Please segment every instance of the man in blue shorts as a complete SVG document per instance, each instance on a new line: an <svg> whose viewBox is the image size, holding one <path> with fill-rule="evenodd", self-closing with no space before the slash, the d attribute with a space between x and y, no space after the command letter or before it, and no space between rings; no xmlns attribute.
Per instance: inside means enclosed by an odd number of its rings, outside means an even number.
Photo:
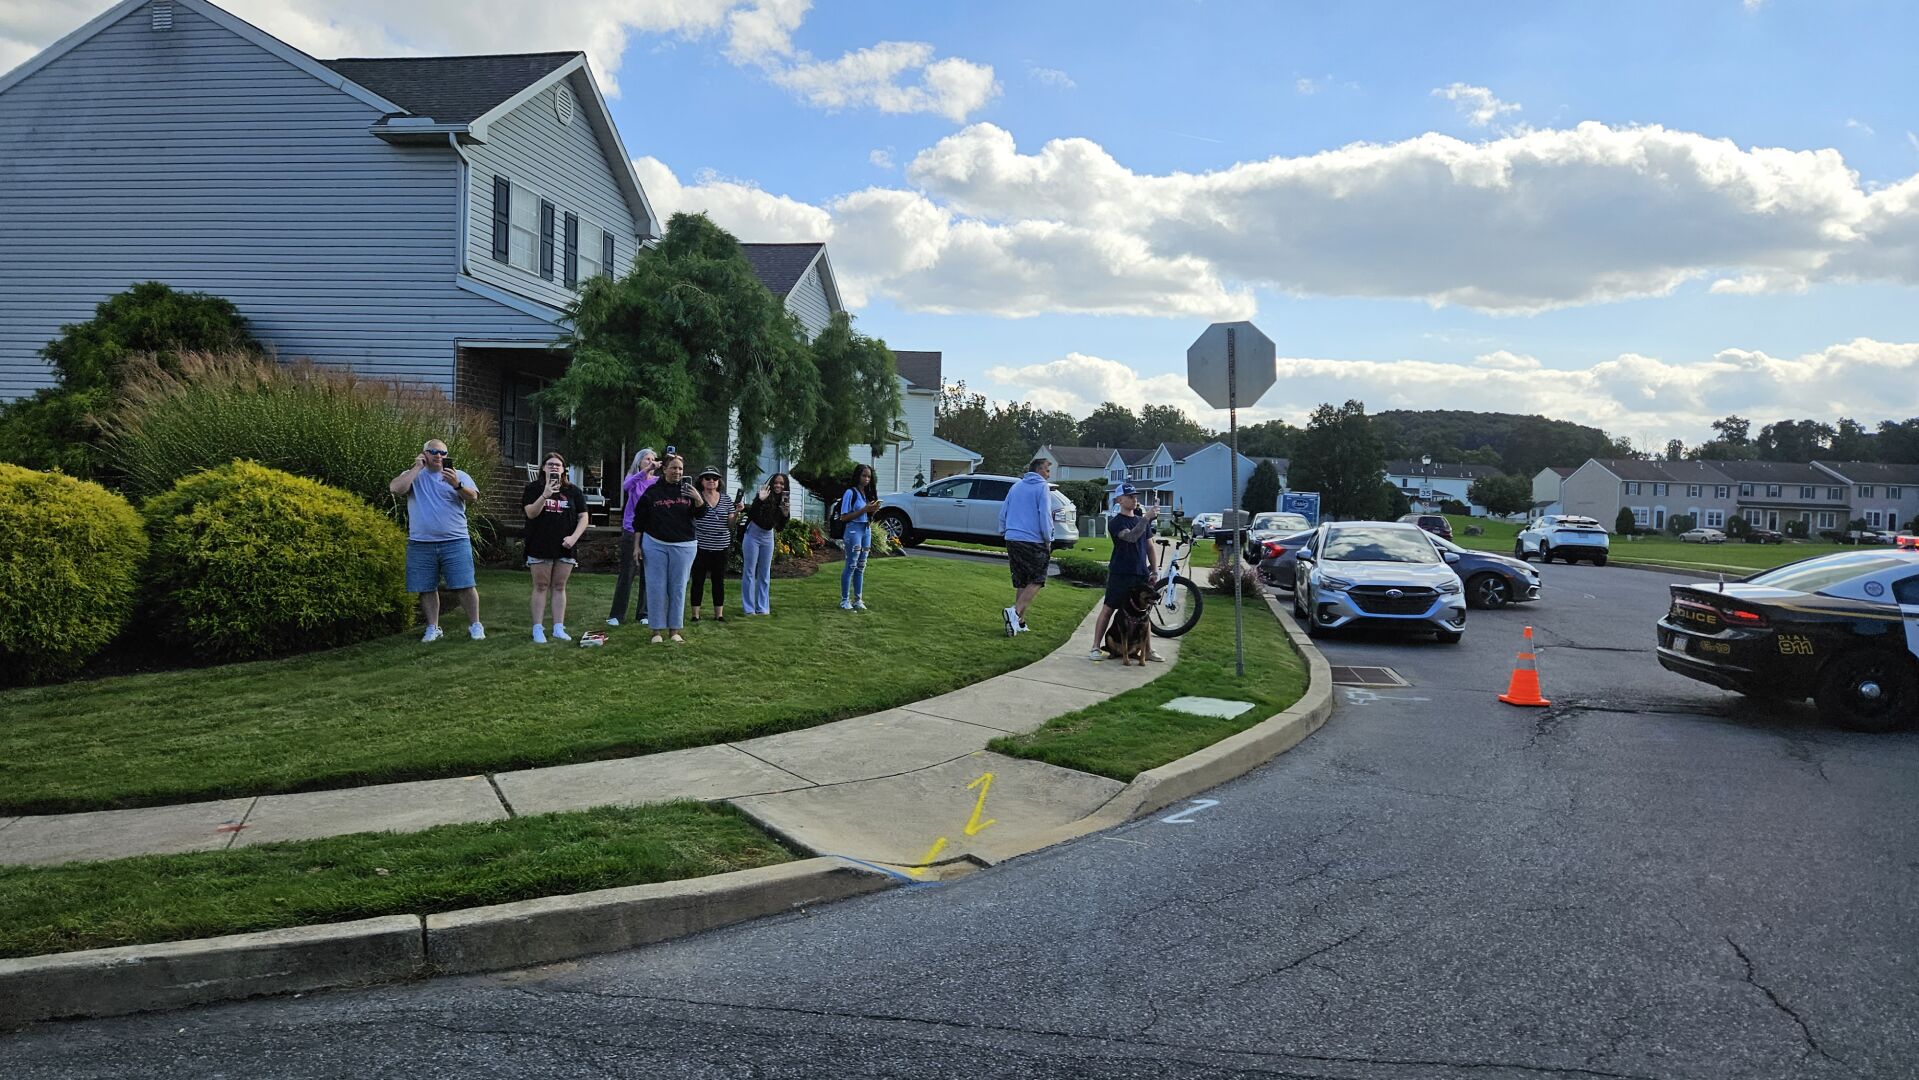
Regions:
<svg viewBox="0 0 1919 1080"><path fill-rule="evenodd" d="M482 640L485 635L480 619L473 555L466 517L466 505L477 502L479 494L470 476L452 466L443 440L428 440L413 467L391 480L389 491L407 498L409 529L406 566L406 589L418 594L427 626L421 642L434 642L443 636L439 624L441 586L459 592L471 639Z"/></svg>

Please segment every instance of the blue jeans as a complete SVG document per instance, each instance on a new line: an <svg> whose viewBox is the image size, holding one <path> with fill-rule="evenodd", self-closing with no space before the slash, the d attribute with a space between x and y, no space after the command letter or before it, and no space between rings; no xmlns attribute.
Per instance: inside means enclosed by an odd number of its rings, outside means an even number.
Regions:
<svg viewBox="0 0 1919 1080"><path fill-rule="evenodd" d="M681 629L684 625L686 590L697 546L696 542L664 543L649 535L642 537L643 560L647 567L645 582L649 625L656 633Z"/></svg>
<svg viewBox="0 0 1919 1080"><path fill-rule="evenodd" d="M476 579L471 542L463 538L444 541L408 541L405 562L406 591L413 593L433 592L442 588L442 579L446 589L456 591L475 587Z"/></svg>
<svg viewBox="0 0 1919 1080"><path fill-rule="evenodd" d="M841 585L843 602L862 597L864 573L871 543L871 526L864 523L849 523L845 529L843 543L845 554Z"/></svg>
<svg viewBox="0 0 1919 1080"><path fill-rule="evenodd" d="M745 530L742 543L743 565L741 580L742 605L744 613L760 615L770 614L770 575L776 534L749 523Z"/></svg>

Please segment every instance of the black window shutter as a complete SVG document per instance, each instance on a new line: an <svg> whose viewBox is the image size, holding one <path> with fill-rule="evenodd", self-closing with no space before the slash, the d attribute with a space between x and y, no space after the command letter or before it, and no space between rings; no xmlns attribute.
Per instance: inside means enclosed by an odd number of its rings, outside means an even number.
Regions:
<svg viewBox="0 0 1919 1080"><path fill-rule="evenodd" d="M605 275L611 278L618 278L618 273L614 264L615 256L615 242L612 232L602 232L602 264Z"/></svg>
<svg viewBox="0 0 1919 1080"><path fill-rule="evenodd" d="M579 244L579 220L576 214L569 212L565 214L565 231L564 284L570 289L578 286Z"/></svg>
<svg viewBox="0 0 1919 1080"><path fill-rule="evenodd" d="M511 185L507 179L495 176L493 186L492 224L492 257L499 262L508 262L510 255L510 231Z"/></svg>
<svg viewBox="0 0 1919 1080"><path fill-rule="evenodd" d="M540 227L541 231L540 250L540 277L550 281L554 278L555 258L554 246L555 240L555 206L551 203L542 199L540 206Z"/></svg>

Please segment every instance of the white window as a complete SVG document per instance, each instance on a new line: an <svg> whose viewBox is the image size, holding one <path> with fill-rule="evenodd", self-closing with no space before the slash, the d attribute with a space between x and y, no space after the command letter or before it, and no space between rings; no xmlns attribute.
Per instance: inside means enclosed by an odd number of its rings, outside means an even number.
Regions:
<svg viewBox="0 0 1919 1080"><path fill-rule="evenodd" d="M1816 498L1816 488L1809 486L1801 486L1800 491L1800 498L1807 500Z"/></svg>
<svg viewBox="0 0 1919 1080"><path fill-rule="evenodd" d="M1722 485L1714 487L1715 498L1722 499L1730 498L1730 487Z"/></svg>
<svg viewBox="0 0 1919 1080"><path fill-rule="evenodd" d="M1703 526L1709 528L1724 528L1724 511L1716 509L1711 509L1704 512Z"/></svg>
<svg viewBox="0 0 1919 1080"><path fill-rule="evenodd" d="M1768 498L1776 498L1780 497L1781 491L1780 485L1767 485L1766 494Z"/></svg>
<svg viewBox="0 0 1919 1080"><path fill-rule="evenodd" d="M1859 489L1859 495L1863 498L1870 498L1874 497L1874 487L1870 485L1862 485Z"/></svg>
<svg viewBox="0 0 1919 1080"><path fill-rule="evenodd" d="M1741 497L1752 497L1754 493L1754 486L1751 484L1740 484L1740 493Z"/></svg>
<svg viewBox="0 0 1919 1080"><path fill-rule="evenodd" d="M1643 507L1632 507L1632 513L1636 524L1640 526L1645 526L1649 524L1649 512L1647 508Z"/></svg>
<svg viewBox="0 0 1919 1080"><path fill-rule="evenodd" d="M530 273L539 273L540 231L540 212L541 196L515 182L512 189L509 264Z"/></svg>
<svg viewBox="0 0 1919 1080"><path fill-rule="evenodd" d="M1160 478L1169 478L1172 474L1172 469L1171 465L1160 465L1156 467L1156 475Z"/></svg>
<svg viewBox="0 0 1919 1080"><path fill-rule="evenodd" d="M1757 510L1747 510L1746 515L1747 522L1754 526L1759 526L1762 522L1761 513Z"/></svg>
<svg viewBox="0 0 1919 1080"><path fill-rule="evenodd" d="M1836 514L1832 511L1822 511L1818 513L1817 527L1823 530L1829 530L1836 528Z"/></svg>
<svg viewBox="0 0 1919 1080"><path fill-rule="evenodd" d="M1655 483L1653 486L1653 495L1656 497L1663 497L1669 495L1669 485L1664 483Z"/></svg>
<svg viewBox="0 0 1919 1080"><path fill-rule="evenodd" d="M1827 487L1827 498L1832 500L1837 501L1843 498L1843 489L1838 487Z"/></svg>
<svg viewBox="0 0 1919 1080"><path fill-rule="evenodd" d="M1889 486L1886 490L1886 496L1888 499L1895 500L1902 498L1902 489L1897 486Z"/></svg>
<svg viewBox="0 0 1919 1080"><path fill-rule="evenodd" d="M1701 494L1702 486L1696 485L1688 485L1687 492L1688 498L1698 498Z"/></svg>
<svg viewBox="0 0 1919 1080"><path fill-rule="evenodd" d="M1869 526L1876 529L1882 527L1884 520L1882 512L1878 510L1869 510L1865 516Z"/></svg>
<svg viewBox="0 0 1919 1080"><path fill-rule="evenodd" d="M602 274L604 269L600 261L602 252L603 231L599 228L581 221L578 227L578 243L577 264L578 280L582 282Z"/></svg>
<svg viewBox="0 0 1919 1080"><path fill-rule="evenodd" d="M1629 495L1637 495L1641 494L1641 485L1637 482L1625 482L1625 493Z"/></svg>

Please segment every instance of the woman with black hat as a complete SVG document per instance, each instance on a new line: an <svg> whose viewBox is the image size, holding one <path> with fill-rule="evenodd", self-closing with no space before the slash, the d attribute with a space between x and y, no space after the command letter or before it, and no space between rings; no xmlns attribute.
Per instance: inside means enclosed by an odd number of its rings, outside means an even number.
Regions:
<svg viewBox="0 0 1919 1080"><path fill-rule="evenodd" d="M690 595L692 606L691 621L698 622L701 618L701 600L704 584L710 578L716 621L724 621L724 578L732 541L732 527L738 515L736 503L721 490L723 477L719 470L708 466L698 477L697 497L704 510L696 523L697 551L694 559Z"/></svg>

